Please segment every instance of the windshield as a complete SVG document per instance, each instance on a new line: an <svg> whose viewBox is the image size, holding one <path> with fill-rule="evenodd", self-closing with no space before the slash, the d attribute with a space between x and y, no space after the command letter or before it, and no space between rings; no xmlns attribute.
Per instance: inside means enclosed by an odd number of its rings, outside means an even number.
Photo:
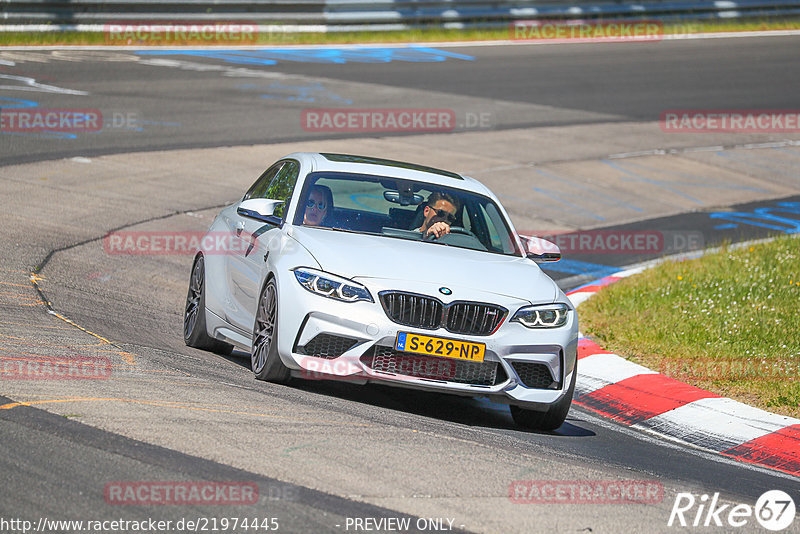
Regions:
<svg viewBox="0 0 800 534"><path fill-rule="evenodd" d="M478 194L428 183L367 175L319 172L308 174L295 216L294 224L299 225L419 241L508 255L520 255L516 242L500 209L490 198ZM430 221L442 221L448 223L450 232L438 238L425 237L421 229L426 225L426 218ZM427 205L439 208L443 206L448 210L425 209Z"/></svg>

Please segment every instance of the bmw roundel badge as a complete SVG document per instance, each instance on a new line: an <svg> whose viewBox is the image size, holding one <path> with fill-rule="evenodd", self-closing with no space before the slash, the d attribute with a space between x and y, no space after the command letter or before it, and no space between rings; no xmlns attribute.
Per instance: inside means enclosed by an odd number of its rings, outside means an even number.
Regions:
<svg viewBox="0 0 800 534"><path fill-rule="evenodd" d="M444 295L450 295L452 294L452 290L446 287L440 287L438 291Z"/></svg>

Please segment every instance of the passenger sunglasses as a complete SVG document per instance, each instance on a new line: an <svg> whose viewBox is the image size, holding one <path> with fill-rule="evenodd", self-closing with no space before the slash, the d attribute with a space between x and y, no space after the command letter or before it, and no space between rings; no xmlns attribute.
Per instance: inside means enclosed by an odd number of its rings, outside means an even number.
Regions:
<svg viewBox="0 0 800 534"><path fill-rule="evenodd" d="M325 210L326 208L326 204L325 202L321 202L317 203L314 200L310 199L307 202L307 208L311 208L315 206L315 203L316 205L318 210Z"/></svg>

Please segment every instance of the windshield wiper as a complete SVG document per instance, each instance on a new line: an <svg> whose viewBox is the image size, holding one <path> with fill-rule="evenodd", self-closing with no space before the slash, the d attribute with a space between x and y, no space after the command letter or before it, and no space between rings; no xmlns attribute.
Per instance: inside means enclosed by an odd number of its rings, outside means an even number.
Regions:
<svg viewBox="0 0 800 534"><path fill-rule="evenodd" d="M382 235L376 233L360 231L350 229L333 227L321 226L303 226L309 228L316 228L335 231L355 234L366 235Z"/></svg>

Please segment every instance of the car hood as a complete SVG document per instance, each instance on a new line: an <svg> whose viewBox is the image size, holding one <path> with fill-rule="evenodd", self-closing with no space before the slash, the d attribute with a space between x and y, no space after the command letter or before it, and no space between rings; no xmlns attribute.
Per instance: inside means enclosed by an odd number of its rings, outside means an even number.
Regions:
<svg viewBox="0 0 800 534"><path fill-rule="evenodd" d="M369 278L428 283L442 286L463 288L521 299L536 303L547 303L554 302L558 293L556 284L530 260L515 256L507 256L442 245L382 236L374 236L314 228L294 227L289 230L289 234L311 253L324 271L353 279L365 279Z"/></svg>

